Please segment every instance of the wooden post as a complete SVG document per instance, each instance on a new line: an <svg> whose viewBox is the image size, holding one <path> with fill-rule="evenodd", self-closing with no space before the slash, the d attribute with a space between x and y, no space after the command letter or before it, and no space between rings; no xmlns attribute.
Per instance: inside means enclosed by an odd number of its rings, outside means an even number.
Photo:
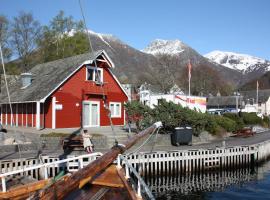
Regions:
<svg viewBox="0 0 270 200"><path fill-rule="evenodd" d="M36 102L36 129L39 130L40 130L40 102Z"/></svg>
<svg viewBox="0 0 270 200"><path fill-rule="evenodd" d="M139 179L138 181L138 185L137 192L137 196L141 199L142 198L141 191L141 185Z"/></svg>
<svg viewBox="0 0 270 200"><path fill-rule="evenodd" d="M6 184L5 177L3 177L1 178L2 184L2 192L6 192L7 191L6 186Z"/></svg>
<svg viewBox="0 0 270 200"><path fill-rule="evenodd" d="M83 167L83 158L81 158L77 161L79 161L79 168L82 169Z"/></svg>
<svg viewBox="0 0 270 200"><path fill-rule="evenodd" d="M45 180L48 179L48 170L46 166L44 166L44 176Z"/></svg>
<svg viewBox="0 0 270 200"><path fill-rule="evenodd" d="M121 163L121 159L119 155L117 158L117 166L119 169L122 168Z"/></svg>
<svg viewBox="0 0 270 200"><path fill-rule="evenodd" d="M125 166L125 178L128 179L130 178L129 171L127 164Z"/></svg>

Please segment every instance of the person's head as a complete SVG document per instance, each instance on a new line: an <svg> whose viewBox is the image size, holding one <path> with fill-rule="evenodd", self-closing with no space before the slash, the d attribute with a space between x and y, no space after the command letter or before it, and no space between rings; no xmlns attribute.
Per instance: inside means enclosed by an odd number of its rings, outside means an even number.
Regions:
<svg viewBox="0 0 270 200"><path fill-rule="evenodd" d="M83 131L83 133L87 133L88 132L85 128Z"/></svg>

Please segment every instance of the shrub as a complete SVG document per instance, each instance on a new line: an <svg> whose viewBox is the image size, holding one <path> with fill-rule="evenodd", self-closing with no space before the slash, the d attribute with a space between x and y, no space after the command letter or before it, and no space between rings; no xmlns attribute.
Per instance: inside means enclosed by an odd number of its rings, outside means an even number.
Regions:
<svg viewBox="0 0 270 200"><path fill-rule="evenodd" d="M183 108L179 105L175 104L171 102L166 102L165 100L161 100L159 103L159 105L155 106L155 107L152 112L154 121L161 121L163 125L163 128L168 131L173 131L174 128L184 123L183 120L185 117L185 113L183 112Z"/></svg>
<svg viewBox="0 0 270 200"><path fill-rule="evenodd" d="M254 113L242 113L239 115L231 113L227 113L222 116L211 115L207 113L203 113L195 111L185 107L185 108L178 104L174 104L173 102L166 102L165 100L161 100L158 105L151 109L147 106L145 106L140 103L136 101L130 102L125 105L127 110L128 120L136 123L138 129L143 129L148 127L157 121L161 121L163 124L163 131L166 133L173 131L175 127L180 126L192 126L194 135L199 135L202 131L206 130L212 134L215 134L225 130L229 132L235 131L243 128L244 124L261 124L264 122L264 124L269 123L269 118L264 121L260 118Z"/></svg>
<svg viewBox="0 0 270 200"><path fill-rule="evenodd" d="M234 113L224 113L223 116L228 118L236 122L237 127L235 128L238 130L243 129L244 125L245 125L243 119L244 118L241 118L238 114Z"/></svg>
<svg viewBox="0 0 270 200"><path fill-rule="evenodd" d="M270 121L268 116L263 116L262 122L262 126L266 127L267 129L269 126Z"/></svg>
<svg viewBox="0 0 270 200"><path fill-rule="evenodd" d="M137 128L140 130L145 128L149 126L153 123L151 115L151 109L147 106L144 105L137 101L130 101L132 102L127 102L125 105L127 117L127 120L136 124Z"/></svg>
<svg viewBox="0 0 270 200"><path fill-rule="evenodd" d="M242 117L244 123L247 125L262 124L262 119L259 117L258 117L256 113L249 113L241 112L240 115L240 117Z"/></svg>
<svg viewBox="0 0 270 200"><path fill-rule="evenodd" d="M221 127L225 129L226 131L231 132L236 131L237 129L237 123L233 120L229 118L220 116L215 116L216 123Z"/></svg>

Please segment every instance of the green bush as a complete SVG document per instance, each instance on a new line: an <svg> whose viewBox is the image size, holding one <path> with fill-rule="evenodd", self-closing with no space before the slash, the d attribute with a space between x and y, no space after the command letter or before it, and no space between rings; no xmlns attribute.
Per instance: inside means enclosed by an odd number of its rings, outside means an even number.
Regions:
<svg viewBox="0 0 270 200"><path fill-rule="evenodd" d="M261 123L263 122L262 119L259 117L258 117L256 113L248 113L242 112L241 111L240 116L243 120L243 122L247 125L263 124Z"/></svg>
<svg viewBox="0 0 270 200"><path fill-rule="evenodd" d="M213 115L208 114L206 118L206 119L208 122L206 125L205 130L212 134L218 134L216 133L220 132L221 128L218 124L216 120L215 121L215 117L217 116Z"/></svg>
<svg viewBox="0 0 270 200"><path fill-rule="evenodd" d="M225 129L226 131L231 132L236 131L237 129L237 123L233 120L229 118L221 116L216 116L215 119L217 124L221 127Z"/></svg>
<svg viewBox="0 0 270 200"><path fill-rule="evenodd" d="M238 130L243 129L245 124L244 123L243 118L241 118L239 114L233 113L224 113L223 116L228 118L236 122L237 126L236 129Z"/></svg>
<svg viewBox="0 0 270 200"><path fill-rule="evenodd" d="M240 115L229 113L224 114L224 116L211 115L207 113L203 113L192 110L185 108L178 104L175 104L171 102L166 102L165 100L161 100L158 105L151 109L147 107L136 101L130 102L126 104L126 107L129 120L136 123L138 129L143 129L148 127L157 121L161 121L163 124L163 132L167 133L173 131L175 127L180 126L192 126L194 135L199 135L203 130L207 131L212 134L216 134L223 131L231 132L236 131L243 128L245 124L269 124L269 119L262 120L261 118L257 117L256 113L240 113Z"/></svg>
<svg viewBox="0 0 270 200"><path fill-rule="evenodd" d="M262 120L262 126L266 128L269 128L269 125L270 121L268 116L264 116Z"/></svg>
<svg viewBox="0 0 270 200"><path fill-rule="evenodd" d="M175 104L171 102L166 102L165 100L161 100L159 103L159 105L155 106L153 110L152 111L152 116L154 121L161 121L163 125L163 128L168 131L172 131L174 128L183 124L183 119L185 114L182 111L183 108L179 105Z"/></svg>
<svg viewBox="0 0 270 200"><path fill-rule="evenodd" d="M127 117L127 120L133 123L135 123L138 129L141 130L149 126L153 123L151 115L152 110L149 107L142 104L138 101L130 101L132 102L127 102L125 105Z"/></svg>

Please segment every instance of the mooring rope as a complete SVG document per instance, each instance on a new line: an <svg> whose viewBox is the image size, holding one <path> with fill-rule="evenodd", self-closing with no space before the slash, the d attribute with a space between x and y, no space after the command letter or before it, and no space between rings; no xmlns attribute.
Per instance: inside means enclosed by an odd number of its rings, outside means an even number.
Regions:
<svg viewBox="0 0 270 200"><path fill-rule="evenodd" d="M101 85L102 94L102 98L106 111L107 109L110 125L110 126L112 130L114 136L115 144L116 145L118 145L118 142L116 138L116 134L114 128L114 127L111 116L111 111L108 105L108 103L106 99L105 90L104 92L103 82L102 84L100 75L101 76L98 72L97 64L95 58L94 62L95 68L95 75L97 75L98 80L97 80ZM91 41L90 34L87 27L86 22L86 21L83 8L80 0L78 0L79 2L80 9L83 20L85 31L88 37L89 47L89 51L93 53L94 51ZM95 76L94 79L96 78Z"/></svg>
<svg viewBox="0 0 270 200"><path fill-rule="evenodd" d="M5 82L5 84L7 92L8 100L10 108L11 114L11 123L15 125L15 123L13 115L13 111L11 101L9 89L7 81L5 66L3 56L1 43L0 45L0 53L2 65L3 71ZM17 144L20 160L21 158L21 151L20 146L18 141ZM16 140L15 140L17 132L15 128L15 137L14 139L16 143ZM23 133L24 139L25 137ZM6 111L7 113L7 110Z"/></svg>

